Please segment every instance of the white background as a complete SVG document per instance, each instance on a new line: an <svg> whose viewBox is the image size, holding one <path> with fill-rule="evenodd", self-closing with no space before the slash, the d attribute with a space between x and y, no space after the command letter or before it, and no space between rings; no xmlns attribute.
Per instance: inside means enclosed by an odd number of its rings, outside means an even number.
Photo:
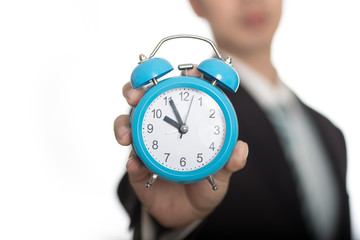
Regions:
<svg viewBox="0 0 360 240"><path fill-rule="evenodd" d="M2 0L0 7L0 239L129 239L128 219L116 196L116 187L123 173L129 148L118 146L113 135L113 121L117 115L126 113L129 109L121 95L121 90L138 61L138 53L149 54L160 39L171 34L190 33L212 38L209 28L204 21L195 16L186 1L147 0L127 1L106 1L76 0L48 1ZM307 103L324 114L343 130L348 144L348 189L350 196L352 221L355 238L360 240L360 188L356 185L360 182L359 113L360 96L359 92L360 20L360 1L304 0L285 2L282 22L275 38L273 60L283 80ZM161 56L195 62L205 59L212 54L207 46L191 49L191 43L186 43L189 51L178 51L185 48L179 43L165 45Z"/></svg>

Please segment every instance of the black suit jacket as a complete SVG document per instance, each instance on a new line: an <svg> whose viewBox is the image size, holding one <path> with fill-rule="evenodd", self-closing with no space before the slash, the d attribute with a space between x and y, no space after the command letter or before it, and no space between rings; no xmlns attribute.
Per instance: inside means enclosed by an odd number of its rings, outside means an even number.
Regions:
<svg viewBox="0 0 360 240"><path fill-rule="evenodd" d="M228 192L221 204L186 238L191 239L241 239L312 239L312 234L307 230L304 218L301 213L299 199L297 195L295 182L277 136L274 129L263 111L244 89L240 89L236 94L225 91L235 107L239 122L239 138L249 144L249 153L247 163L244 169L232 175ZM329 120L303 104L304 108L312 119L323 142L329 156L329 160L336 177L340 191L340 222L335 239L350 239L350 226L348 196L346 190L346 149L343 134ZM118 190L119 198L132 219L130 226L135 228L134 235L135 239L140 237L140 204L130 186L126 174L120 184Z"/></svg>

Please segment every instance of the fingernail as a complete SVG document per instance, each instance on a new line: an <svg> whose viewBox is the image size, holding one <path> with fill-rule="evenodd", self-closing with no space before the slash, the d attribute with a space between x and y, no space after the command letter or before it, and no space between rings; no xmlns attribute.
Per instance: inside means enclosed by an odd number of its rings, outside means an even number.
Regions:
<svg viewBox="0 0 360 240"><path fill-rule="evenodd" d="M246 154L246 160L248 158L249 152L249 148L247 142L246 144L245 142L247 151Z"/></svg>
<svg viewBox="0 0 360 240"><path fill-rule="evenodd" d="M123 139L125 137L129 134L129 132L128 128L124 127L119 127L118 130L117 129L119 139Z"/></svg>
<svg viewBox="0 0 360 240"><path fill-rule="evenodd" d="M130 100L133 98L134 94L136 94L137 90L136 92L136 89L130 88L126 93L126 98Z"/></svg>
<svg viewBox="0 0 360 240"><path fill-rule="evenodd" d="M126 167L127 171L133 173L137 171L137 169L138 171L140 166L138 161L136 158L137 157L129 157L128 161L126 165Z"/></svg>
<svg viewBox="0 0 360 240"><path fill-rule="evenodd" d="M131 163L131 161L132 163L134 158L132 157L130 157L127 162L126 167L127 169Z"/></svg>

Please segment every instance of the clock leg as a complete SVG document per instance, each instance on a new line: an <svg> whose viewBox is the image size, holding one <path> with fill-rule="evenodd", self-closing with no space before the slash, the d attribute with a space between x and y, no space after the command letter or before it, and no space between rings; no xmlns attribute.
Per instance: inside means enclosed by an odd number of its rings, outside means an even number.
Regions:
<svg viewBox="0 0 360 240"><path fill-rule="evenodd" d="M214 191L218 190L218 187L215 183L215 179L214 181L213 175L209 175L207 178L207 179L212 186L212 188Z"/></svg>
<svg viewBox="0 0 360 240"><path fill-rule="evenodd" d="M147 189L151 188L152 185L156 180L158 176L157 174L153 174L146 185L146 188L149 188Z"/></svg>

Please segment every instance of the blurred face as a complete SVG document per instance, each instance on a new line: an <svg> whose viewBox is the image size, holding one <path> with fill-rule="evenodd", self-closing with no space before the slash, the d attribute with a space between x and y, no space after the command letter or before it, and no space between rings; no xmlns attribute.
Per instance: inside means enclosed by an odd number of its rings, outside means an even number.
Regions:
<svg viewBox="0 0 360 240"><path fill-rule="evenodd" d="M281 17L282 1L280 0L190 0L194 10L198 16L205 18L209 23L211 27L218 46L229 52L245 53L260 50L269 49L275 32L278 26Z"/></svg>

